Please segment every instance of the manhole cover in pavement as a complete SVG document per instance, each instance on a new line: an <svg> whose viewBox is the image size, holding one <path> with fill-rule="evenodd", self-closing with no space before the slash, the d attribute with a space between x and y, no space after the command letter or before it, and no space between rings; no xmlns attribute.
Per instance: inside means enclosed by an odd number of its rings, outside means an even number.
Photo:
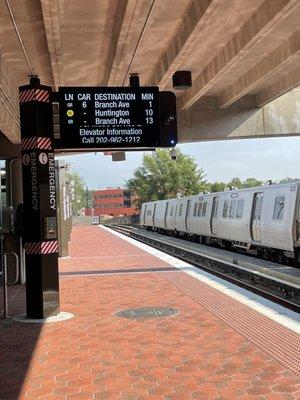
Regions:
<svg viewBox="0 0 300 400"><path fill-rule="evenodd" d="M165 307L142 307L144 308L130 309L124 310L116 312L115 315L116 316L131 319L140 319L166 317L180 313L177 309Z"/></svg>

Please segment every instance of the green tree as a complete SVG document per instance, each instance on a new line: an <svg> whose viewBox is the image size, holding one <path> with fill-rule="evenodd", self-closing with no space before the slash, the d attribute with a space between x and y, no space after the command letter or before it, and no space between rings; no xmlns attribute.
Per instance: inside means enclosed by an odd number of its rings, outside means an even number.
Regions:
<svg viewBox="0 0 300 400"><path fill-rule="evenodd" d="M240 189L243 188L243 184L240 178L236 177L232 178L227 184L226 187L232 187Z"/></svg>
<svg viewBox="0 0 300 400"><path fill-rule="evenodd" d="M263 181L252 177L248 178L243 181L239 178L237 177L233 177L226 185L226 187L232 187L240 189L244 188L257 187L263 185Z"/></svg>
<svg viewBox="0 0 300 400"><path fill-rule="evenodd" d="M204 170L198 169L197 165L192 157L182 154L179 149L176 150L177 156L175 160L171 160L169 150L163 149L157 149L154 154L144 154L142 165L134 171L133 177L127 181L126 185L128 189L133 190L137 196L137 205L147 201L152 201L176 197L179 193L182 196L193 195L207 189L207 184L204 178Z"/></svg>
<svg viewBox="0 0 300 400"><path fill-rule="evenodd" d="M279 183L283 184L286 183L290 183L300 181L300 179L299 178L295 178L287 177L286 178L279 180Z"/></svg>
<svg viewBox="0 0 300 400"><path fill-rule="evenodd" d="M227 186L228 188L228 184L225 183L225 182L217 181L219 182L215 182L211 184L210 183L210 187L209 191L212 192L220 192L224 191Z"/></svg>
<svg viewBox="0 0 300 400"><path fill-rule="evenodd" d="M91 208L93 207L94 199L94 194L95 190L88 190L86 193L86 200L87 198L86 203L86 207L87 205L90 209Z"/></svg>
<svg viewBox="0 0 300 400"><path fill-rule="evenodd" d="M74 172L68 172L67 175L67 179L69 183L69 184L73 189L72 203L72 207L73 213L78 214L79 210L86 206L87 202L86 191L86 185L84 180L78 173Z"/></svg>
<svg viewBox="0 0 300 400"><path fill-rule="evenodd" d="M243 184L242 182L244 188L257 187L261 186L263 185L263 181L255 178L247 178L247 179L243 181Z"/></svg>

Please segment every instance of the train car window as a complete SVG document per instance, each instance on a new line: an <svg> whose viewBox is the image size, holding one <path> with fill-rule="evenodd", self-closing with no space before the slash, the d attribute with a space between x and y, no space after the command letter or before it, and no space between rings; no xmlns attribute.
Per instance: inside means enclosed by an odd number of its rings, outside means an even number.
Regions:
<svg viewBox="0 0 300 400"><path fill-rule="evenodd" d="M194 206L193 215L194 217L197 216L198 203L195 203Z"/></svg>
<svg viewBox="0 0 300 400"><path fill-rule="evenodd" d="M152 210L150 209L148 210L147 211L147 215L152 215Z"/></svg>
<svg viewBox="0 0 300 400"><path fill-rule="evenodd" d="M206 214L207 204L207 202L204 202L203 204L202 211L202 216L203 218Z"/></svg>
<svg viewBox="0 0 300 400"><path fill-rule="evenodd" d="M219 202L217 199L214 204L213 215L213 217L217 217L218 210L218 206Z"/></svg>
<svg viewBox="0 0 300 400"><path fill-rule="evenodd" d="M187 218L191 216L192 207L191 206L191 200L188 200L187 207L187 214L186 216Z"/></svg>
<svg viewBox="0 0 300 400"><path fill-rule="evenodd" d="M230 218L235 218L236 209L237 201L238 200L231 200L230 204L229 217Z"/></svg>
<svg viewBox="0 0 300 400"><path fill-rule="evenodd" d="M172 206L170 210L170 217L174 216L173 215L173 212L174 206Z"/></svg>
<svg viewBox="0 0 300 400"><path fill-rule="evenodd" d="M229 205L229 201L227 200L224 201L223 211L223 215L222 213L223 218L227 218L228 216Z"/></svg>
<svg viewBox="0 0 300 400"><path fill-rule="evenodd" d="M177 215L181 216L182 214L182 212L183 204L180 204L179 210L179 214Z"/></svg>
<svg viewBox="0 0 300 400"><path fill-rule="evenodd" d="M260 200L258 212L258 220L261 220L262 211L263 197L260 197Z"/></svg>
<svg viewBox="0 0 300 400"><path fill-rule="evenodd" d="M218 215L219 204L219 200L217 200L215 205L215 209L214 216L217 217Z"/></svg>
<svg viewBox="0 0 300 400"><path fill-rule="evenodd" d="M284 196L277 196L275 199L274 210L273 215L273 219L275 220L279 220L283 219L283 212L284 208L285 198Z"/></svg>
<svg viewBox="0 0 300 400"><path fill-rule="evenodd" d="M258 209L258 204L259 198L255 196L254 201L253 209L254 209L253 219L257 219Z"/></svg>
<svg viewBox="0 0 300 400"><path fill-rule="evenodd" d="M201 202L200 201L198 208L198 217L202 216L201 215L203 203Z"/></svg>
<svg viewBox="0 0 300 400"><path fill-rule="evenodd" d="M244 204L244 199L239 199L237 203L236 216L236 218L242 218L243 214Z"/></svg>

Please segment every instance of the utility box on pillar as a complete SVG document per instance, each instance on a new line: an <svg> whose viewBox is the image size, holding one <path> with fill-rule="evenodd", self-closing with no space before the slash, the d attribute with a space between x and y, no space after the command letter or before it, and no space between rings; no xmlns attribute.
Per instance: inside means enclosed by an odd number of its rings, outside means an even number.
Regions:
<svg viewBox="0 0 300 400"><path fill-rule="evenodd" d="M26 291L27 317L38 319L59 314L58 252L56 213L56 199L55 168L53 146L53 124L51 94L51 87L41 85L38 77L31 77L29 85L20 87L20 112L22 147L22 161L24 208L24 232L23 239L26 257Z"/></svg>

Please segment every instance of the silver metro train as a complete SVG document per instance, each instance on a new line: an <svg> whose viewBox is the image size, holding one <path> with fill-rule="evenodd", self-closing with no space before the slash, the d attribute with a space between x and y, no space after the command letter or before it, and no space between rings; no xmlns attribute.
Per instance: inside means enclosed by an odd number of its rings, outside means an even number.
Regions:
<svg viewBox="0 0 300 400"><path fill-rule="evenodd" d="M232 190L216 193L205 193L194 196L143 203L141 209L141 225L147 229L170 234L202 243L219 245L228 249L236 249L268 259L283 262L288 259L300 262L300 182L295 183L272 185L254 188Z"/></svg>

